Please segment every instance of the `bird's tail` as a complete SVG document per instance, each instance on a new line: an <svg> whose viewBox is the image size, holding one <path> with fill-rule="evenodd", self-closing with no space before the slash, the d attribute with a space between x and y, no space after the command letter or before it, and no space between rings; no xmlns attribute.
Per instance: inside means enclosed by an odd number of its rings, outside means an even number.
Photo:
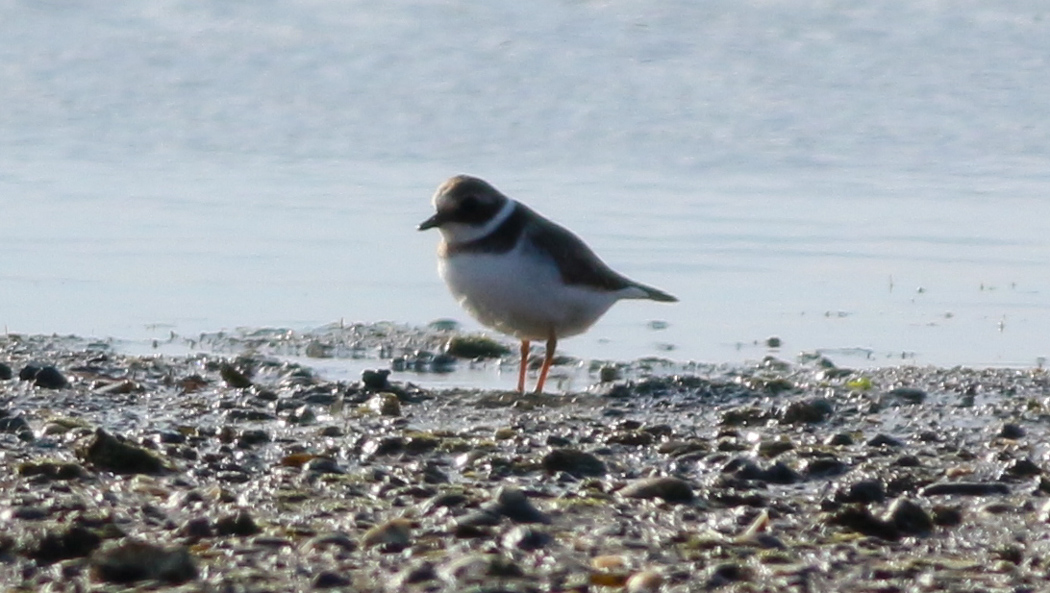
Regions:
<svg viewBox="0 0 1050 593"><path fill-rule="evenodd" d="M668 293L652 287L638 283L632 283L632 288L638 290L626 298L650 299L655 301L664 302L678 302L678 298Z"/></svg>

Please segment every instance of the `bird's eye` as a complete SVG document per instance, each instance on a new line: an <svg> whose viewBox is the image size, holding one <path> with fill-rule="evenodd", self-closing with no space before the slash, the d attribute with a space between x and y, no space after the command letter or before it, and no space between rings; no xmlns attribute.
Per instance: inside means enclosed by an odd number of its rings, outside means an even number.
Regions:
<svg viewBox="0 0 1050 593"><path fill-rule="evenodd" d="M480 202L475 196L471 195L464 198L460 203L459 207L462 212L467 213L472 213L477 211L480 207Z"/></svg>

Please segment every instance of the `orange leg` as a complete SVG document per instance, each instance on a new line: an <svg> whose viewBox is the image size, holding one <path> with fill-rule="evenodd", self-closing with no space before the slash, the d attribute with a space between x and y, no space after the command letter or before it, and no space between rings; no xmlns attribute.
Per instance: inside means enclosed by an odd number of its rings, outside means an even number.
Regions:
<svg viewBox="0 0 1050 593"><path fill-rule="evenodd" d="M517 389L519 393L524 393L525 386L525 382L528 360L528 356L530 348L530 342L527 340L522 340L520 353L521 355L521 362L519 372L518 384Z"/></svg>
<svg viewBox="0 0 1050 593"><path fill-rule="evenodd" d="M556 336L552 330L546 344L544 361L542 366L537 384L536 392L541 394L553 360L557 342Z"/></svg>

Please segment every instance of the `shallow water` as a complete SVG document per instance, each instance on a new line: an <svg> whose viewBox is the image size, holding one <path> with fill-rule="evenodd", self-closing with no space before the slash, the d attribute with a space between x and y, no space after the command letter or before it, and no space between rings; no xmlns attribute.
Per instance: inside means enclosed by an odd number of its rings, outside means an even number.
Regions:
<svg viewBox="0 0 1050 593"><path fill-rule="evenodd" d="M1037 365L1047 353L1050 161L1050 19L1041 3L978 3L672 2L402 3L377 5L328 1L266 3L114 2L89 5L2 0L0 9L0 204L0 321L10 332L83 334L136 340L240 326L310 328L340 319L420 323L449 316L474 327L447 294L435 272L434 236L413 229L429 213L429 195L445 176L461 172L477 174L580 233L614 268L680 296L678 305L632 302L617 305L591 332L561 345L566 352L591 359L654 356L726 363L762 357L768 336L781 337L780 357L821 348L843 364Z"/></svg>

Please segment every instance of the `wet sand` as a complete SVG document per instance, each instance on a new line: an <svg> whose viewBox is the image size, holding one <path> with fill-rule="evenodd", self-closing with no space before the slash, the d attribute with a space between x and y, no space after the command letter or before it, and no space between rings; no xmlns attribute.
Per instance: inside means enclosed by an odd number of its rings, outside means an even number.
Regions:
<svg viewBox="0 0 1050 593"><path fill-rule="evenodd" d="M337 328L309 335L270 331L200 336L184 354L127 354L111 343L64 336L0 336L0 360L13 375L0 381L0 509L7 528L0 537L0 572L6 590L117 590L128 584L177 586L184 591L282 591L327 588L361 591L843 591L1038 591L1050 580L1046 466L1050 406L1050 378L1042 369L888 368L850 370L824 358L768 358L751 366L679 365L655 359L618 364L571 361L562 371L575 377L570 393L522 396L502 390L422 387L411 381L389 380L453 368L448 377L499 362L440 358L449 332L380 325ZM362 377L333 381L310 365L343 358L364 362Z"/></svg>

